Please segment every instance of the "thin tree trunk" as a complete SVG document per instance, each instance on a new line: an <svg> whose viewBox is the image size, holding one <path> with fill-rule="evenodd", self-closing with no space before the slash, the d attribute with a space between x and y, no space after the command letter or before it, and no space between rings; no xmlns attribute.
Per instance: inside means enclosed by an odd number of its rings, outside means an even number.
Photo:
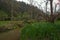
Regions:
<svg viewBox="0 0 60 40"><path fill-rule="evenodd" d="M48 0L46 3L46 14L47 12L47 8Z"/></svg>
<svg viewBox="0 0 60 40"><path fill-rule="evenodd" d="M51 12L51 16L53 16L53 7L52 2L54 1L51 0L50 3Z"/></svg>
<svg viewBox="0 0 60 40"><path fill-rule="evenodd" d="M56 13L56 10L57 4L55 4L55 8L54 13Z"/></svg>
<svg viewBox="0 0 60 40"><path fill-rule="evenodd" d="M11 22L13 19L13 0L12 0L11 7Z"/></svg>
<svg viewBox="0 0 60 40"><path fill-rule="evenodd" d="M50 0L50 7L51 13L49 22L50 21L52 23L54 23L54 19L53 10L53 3L52 5L53 1L54 0Z"/></svg>

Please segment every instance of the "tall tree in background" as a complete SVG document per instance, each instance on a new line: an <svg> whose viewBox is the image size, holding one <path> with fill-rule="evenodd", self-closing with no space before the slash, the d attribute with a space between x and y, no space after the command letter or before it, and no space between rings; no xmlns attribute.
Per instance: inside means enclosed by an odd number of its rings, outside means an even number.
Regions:
<svg viewBox="0 0 60 40"><path fill-rule="evenodd" d="M34 10L33 7L31 7L32 6L34 1L32 0L28 0L30 3L30 7L31 8L27 9L30 11L30 17L32 19L34 14L33 13L32 9L33 10ZM32 10L30 10L29 9L30 9Z"/></svg>
<svg viewBox="0 0 60 40"><path fill-rule="evenodd" d="M55 14L54 16L53 11L53 3L52 5L53 1L54 0L50 0L50 5L51 13L50 18L50 22L54 23L55 20L58 15L59 14ZM59 2L58 5L60 3L60 0L57 1ZM55 8L56 8L57 5L55 5ZM55 10L56 10L57 9L55 9Z"/></svg>
<svg viewBox="0 0 60 40"><path fill-rule="evenodd" d="M12 2L11 5L11 22L13 19L13 2L14 4L13 0L10 2Z"/></svg>
<svg viewBox="0 0 60 40"><path fill-rule="evenodd" d="M11 21L14 20L14 11L15 13L14 8L14 4L16 3L13 3L17 0L10 0L11 2ZM17 5L16 4L16 6L17 6Z"/></svg>
<svg viewBox="0 0 60 40"><path fill-rule="evenodd" d="M54 14L55 13L56 13L57 4L55 4Z"/></svg>
<svg viewBox="0 0 60 40"><path fill-rule="evenodd" d="M53 14L53 3L52 5L53 1L54 0L50 0L50 7L51 13L50 18L50 22L54 23Z"/></svg>
<svg viewBox="0 0 60 40"><path fill-rule="evenodd" d="M47 14L47 10L48 0L46 0L46 12Z"/></svg>

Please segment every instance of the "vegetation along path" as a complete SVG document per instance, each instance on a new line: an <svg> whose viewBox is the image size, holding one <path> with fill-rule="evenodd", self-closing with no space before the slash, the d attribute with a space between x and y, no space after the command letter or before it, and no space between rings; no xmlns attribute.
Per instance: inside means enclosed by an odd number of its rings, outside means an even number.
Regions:
<svg viewBox="0 0 60 40"><path fill-rule="evenodd" d="M19 34L19 29L16 29L12 30L8 32L0 33L0 40L19 40L19 36L20 32Z"/></svg>

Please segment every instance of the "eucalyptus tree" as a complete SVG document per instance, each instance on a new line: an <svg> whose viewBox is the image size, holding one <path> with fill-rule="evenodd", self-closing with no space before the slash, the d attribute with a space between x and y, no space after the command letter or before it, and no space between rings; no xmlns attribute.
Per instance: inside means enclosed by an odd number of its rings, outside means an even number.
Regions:
<svg viewBox="0 0 60 40"><path fill-rule="evenodd" d="M57 4L55 4L54 13L56 13Z"/></svg>
<svg viewBox="0 0 60 40"><path fill-rule="evenodd" d="M10 0L0 0L1 5L0 6L1 7L0 10L7 12L7 15L10 15L9 10L10 12ZM4 17L4 19L10 17L8 16L9 17ZM5 14L6 14L6 13L5 12ZM2 17L2 19L3 19L3 18Z"/></svg>
<svg viewBox="0 0 60 40"><path fill-rule="evenodd" d="M30 7L28 10L30 11L30 19L35 19L33 17L34 13L33 12L34 8L32 7L31 7L33 4L34 0L28 0L30 4ZM30 9L32 10L29 10Z"/></svg>
<svg viewBox="0 0 60 40"><path fill-rule="evenodd" d="M8 15L10 16L6 18L10 18L10 20L13 20L13 12L14 11L13 8L14 8L14 1L16 1L16 0L2 0L2 3L3 3L3 7L6 7L6 9L5 10L8 11ZM7 9L7 10L6 9Z"/></svg>
<svg viewBox="0 0 60 40"><path fill-rule="evenodd" d="M47 9L48 1L50 0L46 0L46 12L47 14Z"/></svg>
<svg viewBox="0 0 60 40"><path fill-rule="evenodd" d="M13 5L14 1L12 0L11 3L11 22L13 19Z"/></svg>
<svg viewBox="0 0 60 40"><path fill-rule="evenodd" d="M50 5L51 13L50 18L50 22L54 23L55 20L58 15L59 14L55 14L54 16L53 11L53 3L52 5L53 1L54 0L50 0ZM60 0L58 0L58 2L55 6L55 10L56 12L56 8L59 3L60 6Z"/></svg>
<svg viewBox="0 0 60 40"><path fill-rule="evenodd" d="M50 0L50 10L51 12L49 21L52 23L54 23L55 20L58 14L54 14L53 11L53 0ZM56 8L56 4L55 7ZM57 9L55 9L55 10L56 10Z"/></svg>
<svg viewBox="0 0 60 40"><path fill-rule="evenodd" d="M9 5L10 10L9 8L10 12L10 17L9 17L11 21L13 20L14 16L14 4L16 3L13 3L17 0L5 0L5 2L8 6Z"/></svg>

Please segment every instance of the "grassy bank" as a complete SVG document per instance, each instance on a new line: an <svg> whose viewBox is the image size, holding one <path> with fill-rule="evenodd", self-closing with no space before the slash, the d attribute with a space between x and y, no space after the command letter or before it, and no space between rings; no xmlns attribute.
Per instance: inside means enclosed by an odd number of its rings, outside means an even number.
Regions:
<svg viewBox="0 0 60 40"><path fill-rule="evenodd" d="M18 28L24 27L23 26L23 22L21 21L0 21L0 32L3 32L11 30Z"/></svg>

